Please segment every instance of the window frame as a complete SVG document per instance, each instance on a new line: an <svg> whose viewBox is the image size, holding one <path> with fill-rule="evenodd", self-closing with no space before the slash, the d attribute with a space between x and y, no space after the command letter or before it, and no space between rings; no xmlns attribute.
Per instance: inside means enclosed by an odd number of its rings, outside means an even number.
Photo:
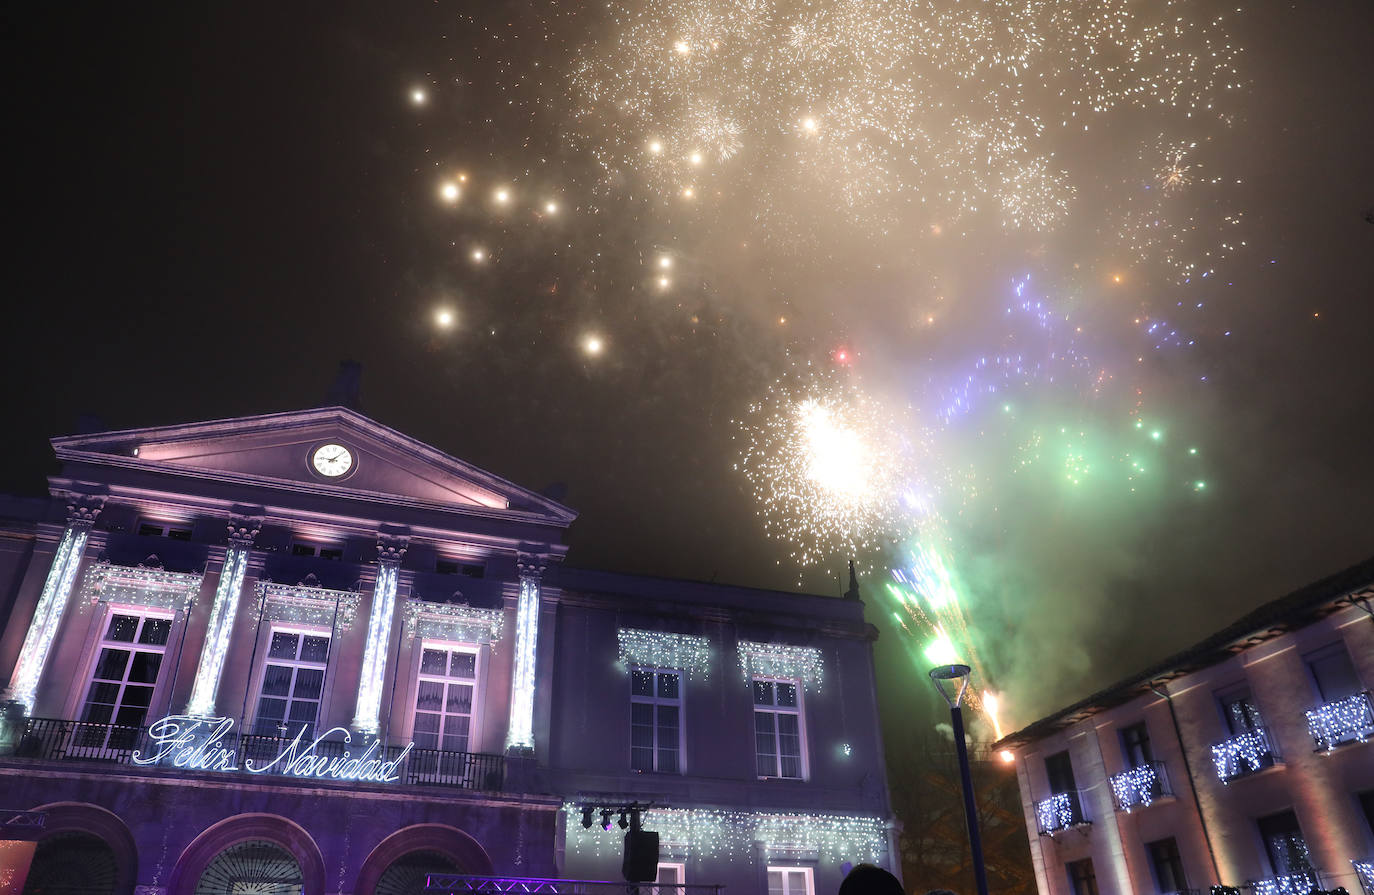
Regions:
<svg viewBox="0 0 1374 895"><path fill-rule="evenodd" d="M95 682L95 677L105 647L135 651L159 652L162 657L141 727L159 717L160 706L167 696L168 679L162 670L175 660L170 656L177 629L179 613L173 610L123 603L107 603L94 638L89 643L89 654L84 661L74 704L68 715L81 723L118 725L116 719L121 697L128 682L129 665L125 669L110 722L82 721ZM140 619L133 642L106 640L112 618L117 615L136 616ZM137 635L149 617L169 621L167 641L159 645L137 643Z"/></svg>
<svg viewBox="0 0 1374 895"><path fill-rule="evenodd" d="M683 669L648 665L630 665L630 733L629 744L630 750L629 765L632 772L682 775L686 773L685 726L685 688L687 676ZM635 704L651 705L653 709L653 724L652 769L634 768L633 715ZM660 706L676 707L678 713L677 736L677 770L664 770L659 767L660 731L658 712ZM658 696L658 674L672 674L678 678L678 695L676 700ZM654 696L637 695L633 692L635 671L652 673L654 677Z"/></svg>
<svg viewBox="0 0 1374 895"><path fill-rule="evenodd" d="M413 675L407 703L404 708L409 739L414 742L416 738L415 723L417 714L420 685L424 680L451 682L461 682L466 679L421 672L425 650L441 650L448 653L461 652L473 655L472 700L468 716L469 720L467 749L462 751L469 754L480 754L481 737L483 730L483 690L485 665L482 644L433 638L417 638L412 663ZM415 744L415 748L439 752L454 752L443 747L444 718L449 714L441 709L437 745L432 747ZM446 668L451 666L451 657L446 663Z"/></svg>
<svg viewBox="0 0 1374 895"><path fill-rule="evenodd" d="M768 885L768 877L775 872L781 873L783 877L783 895L815 895L814 867L809 865L780 865L771 863L766 865L765 878L765 891L771 895L771 889ZM803 872L805 879L805 891L800 893L792 892L787 885L788 875L794 872Z"/></svg>
<svg viewBox="0 0 1374 895"><path fill-rule="evenodd" d="M1119 729L1119 736L1125 767L1130 769L1155 763L1148 724L1142 720ZM1133 742L1132 734L1140 732L1140 737L1138 741ZM1133 748L1141 753L1139 762L1133 753Z"/></svg>
<svg viewBox="0 0 1374 895"><path fill-rule="evenodd" d="M1186 869L1176 836L1167 836L1160 839L1146 842L1145 849L1157 889L1162 893L1177 893L1189 888ZM1170 847L1171 843L1172 854L1163 855L1170 863L1170 874L1178 876L1173 887L1166 887L1160 873L1160 856L1158 852Z"/></svg>
<svg viewBox="0 0 1374 895"><path fill-rule="evenodd" d="M1090 856L1074 861L1066 862L1064 866L1069 880L1069 890L1072 895L1101 895L1096 878L1095 867ZM1086 868L1088 874L1080 876L1076 872L1076 868ZM1085 888L1080 888L1080 883L1084 884Z"/></svg>
<svg viewBox="0 0 1374 895"><path fill-rule="evenodd" d="M800 679L791 677L755 674L750 676L749 693L753 712L751 730L754 746L752 750L755 773L758 780L783 780L810 781L809 755L803 683ZM800 774L796 777L781 776L782 758L779 728L775 717L780 714L796 715L798 725ZM774 743L777 748L774 754L777 775L757 775L758 752L757 747L757 716L760 710L774 715L773 729ZM776 695L772 706L760 706L754 702L754 686L756 682L785 683L794 686L796 695L796 707L776 706Z"/></svg>
<svg viewBox="0 0 1374 895"><path fill-rule="evenodd" d="M1342 639L1303 653L1302 658L1304 667L1319 705L1331 703L1368 690L1360 675L1360 671L1346 642ZM1341 695L1328 695L1322 685L1322 678L1317 674L1316 663L1336 657L1343 656L1355 689Z"/></svg>
<svg viewBox="0 0 1374 895"><path fill-rule="evenodd" d="M317 704L316 716L309 737L312 740L321 735L325 722L326 708L330 702L332 679L330 672L336 649L335 631L321 626L271 622L267 625L265 636L260 632L261 658L253 672L252 685L252 711L247 721L245 733L256 736L277 736L289 739L295 734L280 731L275 734L258 732L260 705L263 698L262 689L268 664L276 664L292 667L292 690L295 682L296 671L301 668L320 668L322 673L320 694ZM297 659L288 660L273 658L270 654L273 636L278 633L297 634L303 639L297 646L297 655L305 636L323 636L328 642L324 663L307 662ZM284 722L290 722L290 710L293 697L288 693Z"/></svg>
<svg viewBox="0 0 1374 895"><path fill-rule="evenodd" d="M682 887L686 885L685 862L670 862L660 861L654 882L650 887L650 895L682 895L686 891ZM670 868L676 871L676 883L668 883L659 878L665 868ZM660 890L660 885L667 885L671 888Z"/></svg>

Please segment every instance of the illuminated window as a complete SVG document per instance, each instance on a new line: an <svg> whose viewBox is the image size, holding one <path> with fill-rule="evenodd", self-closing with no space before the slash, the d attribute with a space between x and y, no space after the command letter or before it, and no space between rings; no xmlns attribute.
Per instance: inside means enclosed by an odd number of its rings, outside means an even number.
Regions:
<svg viewBox="0 0 1374 895"><path fill-rule="evenodd" d="M1083 859L1066 864L1073 895L1098 895L1098 890L1095 873L1091 859Z"/></svg>
<svg viewBox="0 0 1374 895"><path fill-rule="evenodd" d="M120 608L111 610L108 616L85 697L81 720L93 726L82 728L74 745L83 749L102 748L120 749L132 746L139 728L145 723L155 690L169 637L172 619L170 615ZM103 725L115 725L114 730Z"/></svg>
<svg viewBox="0 0 1374 895"><path fill-rule="evenodd" d="M473 734L478 658L475 649L443 644L425 643L421 652L412 738L417 748L455 752L468 752Z"/></svg>
<svg viewBox="0 0 1374 895"><path fill-rule="evenodd" d="M1228 732L1234 736L1259 730L1264 725L1258 708L1247 685L1242 684L1219 692L1217 697Z"/></svg>
<svg viewBox="0 0 1374 895"><path fill-rule="evenodd" d="M785 867L771 866L767 868L768 882L768 895L814 895L813 870L809 867Z"/></svg>
<svg viewBox="0 0 1374 895"><path fill-rule="evenodd" d="M804 730L800 686L797 680L756 677L752 679L754 710L757 771L759 778L805 779L806 774L803 735Z"/></svg>
<svg viewBox="0 0 1374 895"><path fill-rule="evenodd" d="M1289 810L1259 819L1257 823L1271 868L1276 876L1291 876L1312 874L1313 870L1310 853L1294 811Z"/></svg>
<svg viewBox="0 0 1374 895"><path fill-rule="evenodd" d="M650 887L649 895L680 895L685 891L681 888L685 883L685 863L669 863L659 862L654 886Z"/></svg>
<svg viewBox="0 0 1374 895"><path fill-rule="evenodd" d="M678 773L682 772L682 712L681 671L642 667L632 667L631 672L631 766L633 770Z"/></svg>
<svg viewBox="0 0 1374 895"><path fill-rule="evenodd" d="M318 718L330 646L330 637L326 632L273 629L264 663L253 729L256 735L292 737L304 729L306 738L313 737Z"/></svg>

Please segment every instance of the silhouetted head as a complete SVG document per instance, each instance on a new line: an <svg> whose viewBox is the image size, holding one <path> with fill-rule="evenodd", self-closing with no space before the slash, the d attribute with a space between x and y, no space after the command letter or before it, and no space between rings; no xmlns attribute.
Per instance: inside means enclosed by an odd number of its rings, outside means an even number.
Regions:
<svg viewBox="0 0 1374 895"><path fill-rule="evenodd" d="M893 874L882 868L869 864L860 864L855 866L843 880L839 889L839 895L905 895L902 885Z"/></svg>

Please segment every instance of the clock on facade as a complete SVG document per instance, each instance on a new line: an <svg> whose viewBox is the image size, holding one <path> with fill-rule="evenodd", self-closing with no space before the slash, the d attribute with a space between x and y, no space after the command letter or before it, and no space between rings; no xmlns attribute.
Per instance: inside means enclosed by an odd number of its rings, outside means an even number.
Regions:
<svg viewBox="0 0 1374 895"><path fill-rule="evenodd" d="M329 477L336 477L344 475L353 467L353 457L350 451L341 445L333 443L328 443L315 448L311 456L311 461L314 468L319 474Z"/></svg>

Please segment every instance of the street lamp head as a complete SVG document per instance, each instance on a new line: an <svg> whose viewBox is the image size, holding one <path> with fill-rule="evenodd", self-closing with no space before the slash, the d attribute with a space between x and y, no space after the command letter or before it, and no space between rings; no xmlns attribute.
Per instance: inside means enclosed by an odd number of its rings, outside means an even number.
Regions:
<svg viewBox="0 0 1374 895"><path fill-rule="evenodd" d="M952 709L959 707L967 689L970 670L970 666L962 664L951 664L934 667L929 671L929 675L940 694Z"/></svg>

